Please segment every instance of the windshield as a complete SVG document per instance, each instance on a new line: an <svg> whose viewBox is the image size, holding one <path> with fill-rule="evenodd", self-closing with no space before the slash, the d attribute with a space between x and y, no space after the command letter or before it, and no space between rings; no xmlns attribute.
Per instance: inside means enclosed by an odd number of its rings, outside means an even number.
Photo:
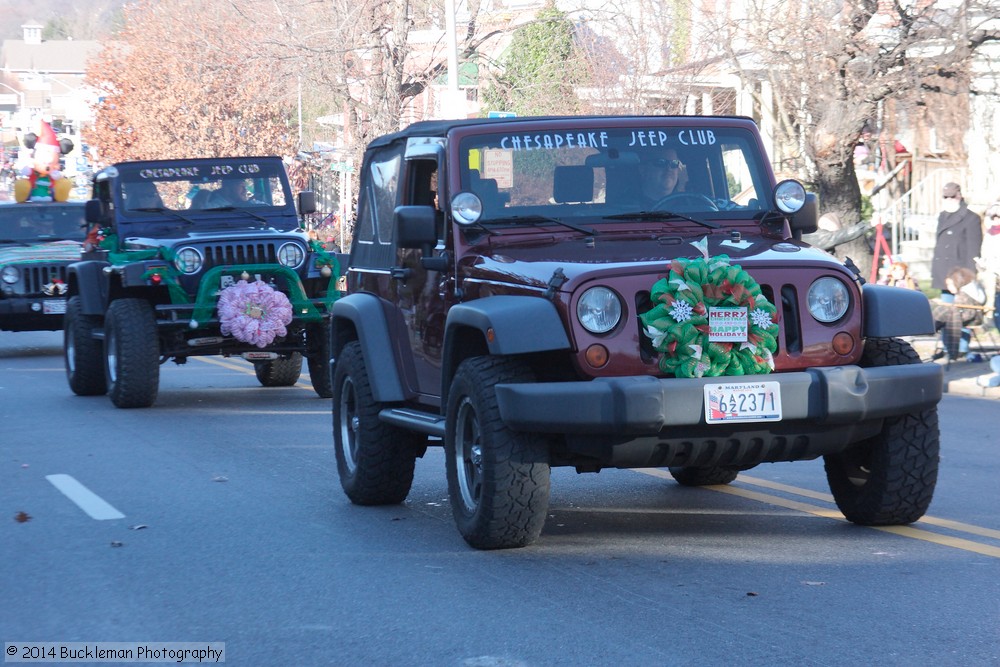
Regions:
<svg viewBox="0 0 1000 667"><path fill-rule="evenodd" d="M18 242L27 243L60 240L70 240L83 241L86 233L84 226L84 207L79 204L64 203L32 204L15 204L0 206L0 242Z"/></svg>
<svg viewBox="0 0 1000 667"><path fill-rule="evenodd" d="M206 213L244 209L257 214L279 212L288 213L292 195L286 189L286 180L280 171L283 167L280 162L227 160L155 165L118 165L120 197L126 215L149 217L159 213L164 215Z"/></svg>
<svg viewBox="0 0 1000 667"><path fill-rule="evenodd" d="M460 143L461 189L477 193L483 205L482 221L512 222L531 216L586 219L591 222L628 217L670 219L751 219L765 210L770 190L768 172L753 135L742 128L646 127L616 127L536 132L482 134L464 137Z"/></svg>

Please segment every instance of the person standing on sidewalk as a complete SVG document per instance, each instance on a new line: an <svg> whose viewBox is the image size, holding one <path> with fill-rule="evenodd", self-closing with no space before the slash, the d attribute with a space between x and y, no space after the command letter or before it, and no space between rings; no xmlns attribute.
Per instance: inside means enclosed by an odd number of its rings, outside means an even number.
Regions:
<svg viewBox="0 0 1000 667"><path fill-rule="evenodd" d="M977 270L975 258L980 256L983 239L983 231L980 218L968 208L957 183L951 182L944 186L942 194L942 210L939 214L934 252L932 262L932 288L947 290L946 279L951 271L957 267L964 267L976 274Z"/></svg>

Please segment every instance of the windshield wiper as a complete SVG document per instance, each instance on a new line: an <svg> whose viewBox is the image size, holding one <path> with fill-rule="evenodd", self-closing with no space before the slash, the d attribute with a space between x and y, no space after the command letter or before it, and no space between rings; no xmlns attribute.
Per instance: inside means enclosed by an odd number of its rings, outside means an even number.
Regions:
<svg viewBox="0 0 1000 667"><path fill-rule="evenodd" d="M655 220L683 219L709 228L718 229L720 225L711 221L699 220L681 213L669 211L638 211L640 212L616 214L603 217L607 219L615 220L622 219Z"/></svg>
<svg viewBox="0 0 1000 667"><path fill-rule="evenodd" d="M529 215L525 216L511 216L499 218L493 218L483 221L487 223L524 223L535 224L547 222L555 223L560 225L591 236L596 236L597 232L592 229L576 225L567 221L543 215Z"/></svg>
<svg viewBox="0 0 1000 667"><path fill-rule="evenodd" d="M152 213L159 213L169 215L181 220L190 225L195 223L192 220L175 211L161 207L145 207L141 208L129 209L133 212Z"/></svg>
<svg viewBox="0 0 1000 667"><path fill-rule="evenodd" d="M221 212L228 212L237 211L250 216L264 223L269 224L270 222L268 219L253 212L245 208L232 206L220 206L218 207L204 208L203 211Z"/></svg>

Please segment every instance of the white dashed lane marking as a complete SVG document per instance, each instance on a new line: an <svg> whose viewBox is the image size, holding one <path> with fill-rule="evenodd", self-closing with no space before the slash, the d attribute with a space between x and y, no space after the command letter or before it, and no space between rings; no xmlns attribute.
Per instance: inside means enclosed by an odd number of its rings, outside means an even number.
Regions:
<svg viewBox="0 0 1000 667"><path fill-rule="evenodd" d="M92 518L98 520L120 519L126 516L90 490L70 475L62 474L46 475L48 481Z"/></svg>

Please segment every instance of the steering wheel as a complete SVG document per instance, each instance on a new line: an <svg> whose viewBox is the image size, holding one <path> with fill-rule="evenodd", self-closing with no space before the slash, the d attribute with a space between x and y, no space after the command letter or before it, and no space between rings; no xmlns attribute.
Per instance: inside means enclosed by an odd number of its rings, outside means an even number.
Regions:
<svg viewBox="0 0 1000 667"><path fill-rule="evenodd" d="M705 195L698 193L683 193L675 193L664 196L653 205L652 210L660 210L695 211L708 209L714 211L719 211L718 205L711 199ZM683 204L686 201L688 205Z"/></svg>

